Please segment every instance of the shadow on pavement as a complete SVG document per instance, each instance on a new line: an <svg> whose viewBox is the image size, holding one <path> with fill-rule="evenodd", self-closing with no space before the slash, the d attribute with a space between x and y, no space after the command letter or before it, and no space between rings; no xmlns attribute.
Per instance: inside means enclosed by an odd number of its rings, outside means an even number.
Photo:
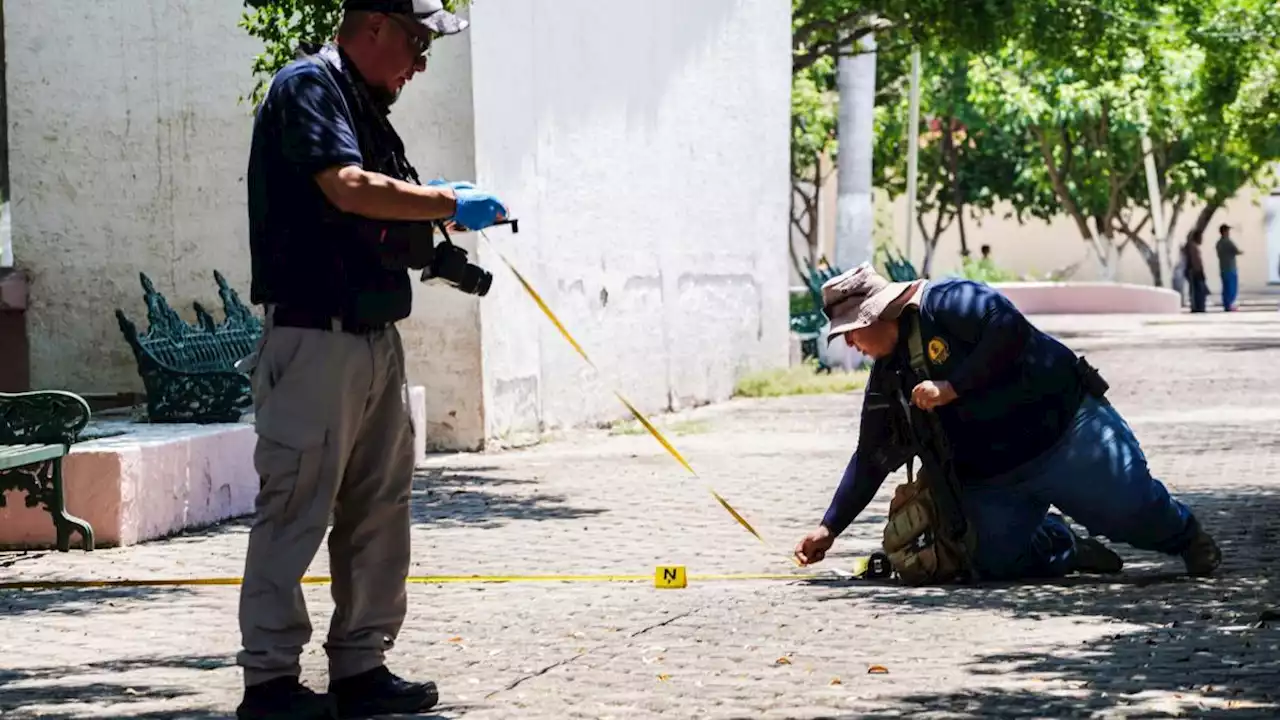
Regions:
<svg viewBox="0 0 1280 720"><path fill-rule="evenodd" d="M920 693L894 699L895 705L867 718L941 714L953 717L1072 717L1117 711L1141 704L1143 717L1280 717L1280 623L1273 614L1280 602L1280 496L1262 489L1240 492L1235 487L1232 493L1180 493L1222 547L1225 562L1217 575L1207 579L1186 578L1180 559L1135 551L1125 545L1113 544L1131 566L1118 577L1075 576L1051 582L920 589L891 586L836 596L833 600L856 598L892 608L895 612L922 613L974 610L996 611L1020 619L1073 616L1091 625L1115 624L1117 632L1075 645L1054 645L1032 652L977 655L967 669L973 676L969 690L947 694ZM1041 692L982 686L982 678L1012 674L1054 681L1057 688ZM1133 569L1137 558L1147 562Z"/></svg>
<svg viewBox="0 0 1280 720"><path fill-rule="evenodd" d="M199 684L187 682L169 686L131 683L123 679L113 683L111 676L138 670L214 670L232 665L233 659L224 655L196 655L152 657L93 662L72 666L42 667L16 670L0 669L0 715L7 717L36 717L50 719L87 717L86 712L102 712L102 706L109 706L111 717L150 718L220 718L228 716L209 707L185 708L179 710L135 710L129 706L145 703L149 705L159 700L173 700L196 694L189 689Z"/></svg>
<svg viewBox="0 0 1280 720"><path fill-rule="evenodd" d="M109 606L118 602L133 603L142 600L163 600L191 594L191 590L180 587L133 587L129 588L83 588L0 590L0 615L10 618L28 614L78 616L101 610L104 605Z"/></svg>
<svg viewBox="0 0 1280 720"><path fill-rule="evenodd" d="M201 685L187 677L176 679L173 685L140 684L122 680L113 683L111 676L136 671L160 671L167 675L174 675L174 671L211 671L234 666L234 659L226 655L171 656L157 656L93 662L72 666L41 667L16 670L0 669L0 716L5 717L57 720L87 717L124 717L139 719L179 718L197 720L234 717L231 713L207 706L197 707L182 706L182 699L198 694L190 689ZM456 713L475 708L467 704L439 705L434 711ZM449 716L437 714L383 716L390 718L416 718L420 720L445 720ZM139 707L167 700L176 701L177 709L155 710ZM222 704L239 703L237 696Z"/></svg>
<svg viewBox="0 0 1280 720"><path fill-rule="evenodd" d="M608 508L588 508L573 506L566 495L538 492L538 480L504 477L492 474L495 468L434 468L415 477L412 498L412 523L444 527L454 526L497 527L513 520L549 521L578 519L608 512Z"/></svg>

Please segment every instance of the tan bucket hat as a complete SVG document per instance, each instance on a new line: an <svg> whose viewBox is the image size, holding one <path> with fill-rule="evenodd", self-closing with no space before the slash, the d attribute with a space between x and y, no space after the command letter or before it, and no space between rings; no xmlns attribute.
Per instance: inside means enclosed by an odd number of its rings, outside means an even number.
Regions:
<svg viewBox="0 0 1280 720"><path fill-rule="evenodd" d="M881 319L896 319L906 304L896 302L909 290L922 281L890 282L878 273L870 263L863 263L824 283L821 289L824 311L831 323L827 336L828 343L836 337L849 331L866 327Z"/></svg>

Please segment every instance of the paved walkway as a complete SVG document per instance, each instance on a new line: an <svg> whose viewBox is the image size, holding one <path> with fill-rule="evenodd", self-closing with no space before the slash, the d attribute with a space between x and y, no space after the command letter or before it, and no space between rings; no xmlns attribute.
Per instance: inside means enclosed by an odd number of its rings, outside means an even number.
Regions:
<svg viewBox="0 0 1280 720"><path fill-rule="evenodd" d="M1189 716L1276 717L1280 710L1280 622L1259 623L1263 611L1280 605L1280 348L1280 312L1160 319L1060 317L1037 320L1089 356L1113 384L1112 398L1136 429L1155 471L1194 507L1224 547L1227 562L1220 576L1199 582L1180 577L1181 562L1120 547L1130 567L1120 580L1077 579L1053 584L940 589L796 581L696 581L683 591L657 591L648 583L419 584L410 588L410 614L392 661L395 671L439 680L445 698L437 718L712 717L716 718ZM651 573L656 564L685 564L692 573L794 573L782 554L819 519L854 444L859 397L831 396L728 403L692 412L673 440L695 467L777 546L766 549L745 532L648 437L582 431L525 451L436 457L415 485L414 574ZM0 592L0 715L7 717L227 718L239 700L235 587ZM91 553L0 553L0 579L235 576L240 572L247 528L237 523L167 541ZM894 477L824 566L850 569L854 556L876 548ZM324 585L305 590L319 642L332 608ZM305 679L323 688L325 657L314 643L304 655ZM323 550L311 571L328 574Z"/></svg>

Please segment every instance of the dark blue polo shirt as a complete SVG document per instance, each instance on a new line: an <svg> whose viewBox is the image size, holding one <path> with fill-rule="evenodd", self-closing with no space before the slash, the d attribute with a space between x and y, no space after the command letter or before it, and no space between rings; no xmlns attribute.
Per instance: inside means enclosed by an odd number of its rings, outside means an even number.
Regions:
<svg viewBox="0 0 1280 720"><path fill-rule="evenodd" d="M952 403L936 410L953 452L954 468L962 484L979 483L1019 467L1051 448L1070 426L1083 395L1073 350L1033 326L1004 296L987 285L965 280L945 280L926 285L919 312L921 338L932 381L949 381L959 396ZM864 403L859 444L823 523L840 533L867 504L888 475L902 465L906 455L898 448L886 448L891 407L887 379L897 370L910 372L909 325L904 319L896 353L875 363Z"/></svg>
<svg viewBox="0 0 1280 720"><path fill-rule="evenodd" d="M356 120L343 89L326 68L300 59L277 73L256 115L248 173L250 240L253 274L250 299L256 303L275 303L347 318L375 321L391 321L407 315L411 294L407 272L384 269L373 244L358 242L357 224L361 219L340 213L323 194L313 176L330 167L348 165L366 166L355 127Z"/></svg>

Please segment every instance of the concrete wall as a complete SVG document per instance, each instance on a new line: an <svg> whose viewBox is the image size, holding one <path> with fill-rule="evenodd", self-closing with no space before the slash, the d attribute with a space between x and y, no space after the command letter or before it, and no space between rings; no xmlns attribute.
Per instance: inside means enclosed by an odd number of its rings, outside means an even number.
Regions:
<svg viewBox="0 0 1280 720"><path fill-rule="evenodd" d="M983 220L980 226L969 220L966 225L968 246L976 257L981 244L991 244L993 261L998 267L1020 273L1031 273L1041 276L1050 271L1084 259L1073 280L1101 280L1103 275L1091 249L1087 246L1070 218L1062 216L1049 223L1033 220L1022 226L1014 219L1004 219L997 215ZM1218 237L1218 225L1231 224L1235 242L1245 254L1238 259L1241 290L1254 291L1265 289L1269 280L1269 270L1278 262L1274 251L1268 252L1262 200L1266 193L1250 188L1232 200L1214 216L1206 233L1202 251L1210 289L1216 295L1221 289L1217 257L1213 247ZM1151 272L1135 249L1129 248L1121 254L1115 281L1150 285L1152 281ZM954 227L944 233L938 245L935 275L959 269L959 231ZM1172 236L1174 253L1182 245L1200 210L1198 205L1185 208ZM904 237L907 211L905 200L893 204L894 232L899 241ZM912 258L918 266L922 260L922 245L917 227ZM1165 275L1165 287L1169 287L1169 277Z"/></svg>
<svg viewBox="0 0 1280 720"><path fill-rule="evenodd" d="M966 240L975 258L982 243L991 245L993 258L998 267L1017 273L1039 276L1083 260L1074 279L1088 281L1103 279L1103 273L1091 250L1082 239L1073 220L1064 215L1048 223L1032 219L1023 224L1006 215L1012 212L1010 207L998 206L996 214L982 218L980 223L966 218ZM1267 242L1267 226L1264 202L1270 189L1248 188L1215 214L1207 232L1203 251L1211 292L1220 293L1217 258L1213 248L1218 236L1218 226L1226 222L1233 227L1233 239L1245 254L1238 259L1241 291L1263 291L1280 273L1280 241ZM889 222L877 229L878 238L895 241L900 251L904 247L907 216L905 197L890 202L883 193L877 192L877 215ZM941 277L960 268L960 232L955 224L941 235L934 264L934 274ZM1153 277L1136 249L1130 248L1121 254L1115 281L1151 285ZM1174 253L1182 245L1201 208L1196 205L1185 208L1174 231ZM916 226L910 255L918 268L923 261L923 246L920 232ZM831 202L821 208L823 228L833 226L836 221L836 210ZM819 251L833 257L834 241L825 234ZM793 231L792 242L801 254L805 250L804 240ZM792 284L802 282L792 271ZM837 182L834 174L829 183ZM1165 287L1170 284L1166 274Z"/></svg>
<svg viewBox="0 0 1280 720"><path fill-rule="evenodd" d="M495 229L488 237L523 271L603 371L593 372L525 295L516 280L486 248L481 258L496 273L494 292L482 304L487 425L493 436L522 436L546 427L606 420L627 414L610 391L615 384L644 411L672 408L728 398L740 370L787 363L786 248L790 65L789 4L783 0L669 0L641 5L601 0L488 0L474 5L471 35L475 76L477 171L481 183L502 193L522 221L521 234Z"/></svg>
<svg viewBox="0 0 1280 720"><path fill-rule="evenodd" d="M137 273L144 270L189 318L193 299L219 308L212 272L216 267L247 294L248 272L244 177L248 145L249 109L236 101L251 89L249 66L257 46L236 27L241 3L199 3L168 0L92 3L69 0L24 0L5 4L13 244L17 264L31 272L32 284L29 323L34 386L92 392L140 387L134 361L111 314L120 306L137 319L145 315Z"/></svg>
<svg viewBox="0 0 1280 720"><path fill-rule="evenodd" d="M245 175L252 128L252 108L238 101L252 89L251 62L260 45L237 27L241 3L196 3L179 0L142 0L132 5L27 0L6 6L15 257L32 275L30 322L34 386L105 393L141 387L134 360L112 316L118 306L146 327L138 272L146 272L179 312L193 320L192 301L220 309L211 271L221 269L247 302L249 285ZM475 447L482 432L479 317L476 300L446 289L418 287L414 315L403 326L411 382L427 387L429 430L434 446ZM474 161L469 43L465 35L439 43L432 56L432 72L417 78L392 115L423 178L472 176Z"/></svg>
<svg viewBox="0 0 1280 720"><path fill-rule="evenodd" d="M412 316L401 324L410 383L425 387L428 447L432 449L477 449L483 444L484 432L482 357L479 298L449 288L418 283L414 276L415 294ZM390 119L405 142L407 155L424 183L438 177L457 180L475 177L475 156L470 35L465 33L440 40L433 48L427 72L416 77L395 105ZM454 238L467 248L475 239Z"/></svg>
<svg viewBox="0 0 1280 720"><path fill-rule="evenodd" d="M994 261L1000 269L1039 277L1082 260L1074 279L1090 282L1104 277L1091 249L1084 243L1074 222L1066 214L1048 223L1033 219L1023 224L1011 217L1012 208L999 205L996 213L977 222L966 218L966 244L976 258L982 244L991 244ZM1217 257L1213 247L1218 237L1218 226L1226 222L1233 227L1232 238L1245 254L1238 259L1241 291L1258 291L1280 282L1280 219L1272 222L1276 239L1268 243L1265 199L1280 197L1280 188L1247 188L1218 211L1207 230L1203 252L1211 293L1221 293ZM890 202L883 192L876 191L877 221L885 224L876 229L877 239L896 242L900 252L904 247L907 217L905 196ZM822 196L820 253L834 259L835 243L831 233L837 220L833 189L838 181L838 173L832 174ZM960 232L954 222L939 241L933 267L937 277L960 269ZM1152 284L1152 275L1136 249L1130 248L1121 254L1115 281L1125 283ZM1202 206L1196 205L1184 208L1173 235L1175 254L1184 241ZM917 268L923 263L923 245L918 225L913 234L911 257ZM791 241L802 259L807 250L801 234L792 230ZM804 283L791 269L790 280L794 286ZM1170 286L1167 273L1163 285ZM1271 201L1280 208L1280 199Z"/></svg>
<svg viewBox="0 0 1280 720"><path fill-rule="evenodd" d="M653 410L727 398L741 370L787 362L786 252L790 10L786 0L710 0L693 4L669 0L644 6L583 0L488 0L476 4L472 31L437 43L428 73L415 80L391 115L422 178L476 179L503 194L524 223L519 237L499 228L490 235L526 271L605 371L604 379L591 374L486 248L476 257L496 275L494 292L482 301L446 288L417 287L414 314L403 326L410 381L426 387L430 447L477 449L487 439L621 416L623 411L607 389L616 381L643 408ZM141 389L134 361L112 317L117 306L144 320L138 272L147 272L179 311L192 320L192 301L219 308L211 272L220 268L247 299L249 282L244 177L251 131L251 108L237 101L252 89L251 61L259 46L238 27L242 3L141 0L129 4L23 0L5 6L15 256L32 275L33 384L89 392Z"/></svg>

